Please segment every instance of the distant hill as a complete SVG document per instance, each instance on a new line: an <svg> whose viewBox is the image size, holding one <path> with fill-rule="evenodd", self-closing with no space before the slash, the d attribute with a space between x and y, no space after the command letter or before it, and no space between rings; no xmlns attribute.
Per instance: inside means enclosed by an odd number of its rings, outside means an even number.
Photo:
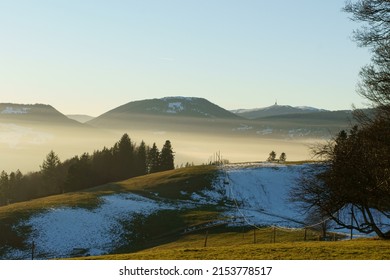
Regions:
<svg viewBox="0 0 390 280"><path fill-rule="evenodd" d="M27 172L39 169L40 164L50 150L54 150L62 158L70 158L76 154L80 154L86 152L91 152L109 143L104 137L110 137L106 132L101 132L100 130L74 120L70 119L50 105L38 104L22 104L0 103L0 152L2 159L0 162L0 173L3 169L8 172L14 171L18 169L23 172ZM116 137L112 136L109 142Z"/></svg>
<svg viewBox="0 0 390 280"><path fill-rule="evenodd" d="M258 130L257 134L270 136L275 135L280 135L285 138L328 138L344 129L348 129L354 121L352 111L346 110L342 110L340 111L329 111L295 114L288 114L273 116L258 118L252 121L262 124L263 129Z"/></svg>
<svg viewBox="0 0 390 280"><path fill-rule="evenodd" d="M114 109L96 118L92 123L107 118L113 117L126 118L130 115L140 114L143 115L170 116L190 117L201 118L218 118L239 119L236 115L203 98L189 97L167 97L159 99L150 99L130 102Z"/></svg>
<svg viewBox="0 0 390 280"><path fill-rule="evenodd" d="M120 129L125 128L132 131L147 131L157 133L178 132L182 134L193 133L200 135L217 135L225 137L239 136L244 137L255 137L279 139L314 138L328 138L339 130L348 128L352 118L352 111L330 111L309 107L295 107L277 104L264 108L248 110L238 110L228 111L202 98L186 97L168 97L159 99L153 99L131 102L116 108L86 123L99 128Z"/></svg>
<svg viewBox="0 0 390 280"><path fill-rule="evenodd" d="M84 115L76 114L74 115L66 115L68 118L79 122L81 123L85 123L95 118L93 117L88 115Z"/></svg>
<svg viewBox="0 0 390 280"><path fill-rule="evenodd" d="M353 116L351 110L340 110L336 111L322 111L302 113L285 114L269 116L256 118L256 120L260 120L277 121L287 120L297 122L302 122L306 124L321 122L343 122L352 120Z"/></svg>
<svg viewBox="0 0 390 280"><path fill-rule="evenodd" d="M229 159L234 161L265 159L271 149L282 150L287 153L289 159L300 160L308 158L306 142L321 139L329 139L342 129L349 129L352 118L351 111L321 111L311 108L304 108L306 113L286 113L291 106L273 105L268 111L279 112L279 115L265 116L253 119L248 119L238 116L203 98L187 97L165 97L167 98L143 100L127 103L85 123L81 123L69 118L51 106L40 104L0 104L0 153L4 159L0 163L0 170L17 170L28 171L37 169L48 152L53 149L62 159L86 152L90 153L115 141L124 133L128 133L134 142L139 143L143 140L149 143L155 142L159 145L168 139L173 142L178 165L188 162L204 163L213 153L221 150Z"/></svg>
<svg viewBox="0 0 390 280"><path fill-rule="evenodd" d="M70 119L50 105L40 104L20 104L4 103L0 103L0 122L6 123L13 122L11 123L24 124L49 125L59 125L74 126L78 127L82 126L79 122Z"/></svg>
<svg viewBox="0 0 390 280"><path fill-rule="evenodd" d="M203 98L189 97L167 97L159 99L151 99L131 102L118 107L86 123L93 126L106 128L119 127L128 127L142 129L165 129L174 127L176 129L192 129L188 124L198 125L202 126L217 120L224 120L228 121L241 120L242 118L218 106Z"/></svg>
<svg viewBox="0 0 390 280"><path fill-rule="evenodd" d="M327 110L325 110L312 107L305 106L295 107L287 105L279 105L276 103L273 105L268 107L251 109L243 109L231 110L231 112L239 116L249 119L255 119L272 116L282 115L301 114L317 112L323 112Z"/></svg>

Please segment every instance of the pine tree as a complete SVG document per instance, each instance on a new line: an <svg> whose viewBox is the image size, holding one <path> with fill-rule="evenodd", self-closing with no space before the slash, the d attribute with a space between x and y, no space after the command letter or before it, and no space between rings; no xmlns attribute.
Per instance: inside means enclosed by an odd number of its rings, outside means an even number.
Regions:
<svg viewBox="0 0 390 280"><path fill-rule="evenodd" d="M69 167L65 185L65 191L73 191L93 186L94 181L93 176L92 169L91 158L88 153L84 153L80 158L78 156L74 157L71 161L72 162Z"/></svg>
<svg viewBox="0 0 390 280"><path fill-rule="evenodd" d="M147 172L147 149L146 145L144 141L142 141L137 149L136 154L136 176L145 175Z"/></svg>
<svg viewBox="0 0 390 280"><path fill-rule="evenodd" d="M276 157L276 154L273 150L269 155L268 159L267 160L268 162L272 162L275 161Z"/></svg>
<svg viewBox="0 0 390 280"><path fill-rule="evenodd" d="M20 171L20 170L15 171L17 172L11 172L9 175L9 181L8 190L7 199L12 202L17 201L18 196L22 197L25 196L25 191L21 186L23 175Z"/></svg>
<svg viewBox="0 0 390 280"><path fill-rule="evenodd" d="M4 205L8 203L7 202L9 194L9 178L8 174L4 171L2 171L0 175L0 205Z"/></svg>
<svg viewBox="0 0 390 280"><path fill-rule="evenodd" d="M92 168L95 178L94 180L95 184L103 184L112 181L114 177L115 171L114 157L113 153L113 149L109 149L105 147L104 147L102 151L95 151L92 157Z"/></svg>
<svg viewBox="0 0 390 280"><path fill-rule="evenodd" d="M160 160L161 165L160 169L161 171L172 170L174 169L174 153L172 149L171 142L168 140L167 139L161 151Z"/></svg>
<svg viewBox="0 0 390 280"><path fill-rule="evenodd" d="M57 154L55 154L53 150L51 150L44 161L40 167L41 167L41 171L45 176L49 176L49 178L53 174L60 163L60 160Z"/></svg>
<svg viewBox="0 0 390 280"><path fill-rule="evenodd" d="M118 179L126 179L134 176L135 172L134 159L134 146L132 143L128 134L124 134L119 141L115 150L116 154L118 177Z"/></svg>
<svg viewBox="0 0 390 280"><path fill-rule="evenodd" d="M58 167L60 166L61 162L57 154L55 154L53 150L51 150L44 161L40 167L45 182L44 185L46 190L43 190L44 193L51 194L59 193L61 192L61 188L59 180L59 169Z"/></svg>
<svg viewBox="0 0 390 280"><path fill-rule="evenodd" d="M286 154L283 152L282 152L279 158L280 163L281 162L285 162L286 160Z"/></svg>
<svg viewBox="0 0 390 280"><path fill-rule="evenodd" d="M154 173L160 171L160 153L155 143L153 143L153 145L148 154L148 169L149 173Z"/></svg>

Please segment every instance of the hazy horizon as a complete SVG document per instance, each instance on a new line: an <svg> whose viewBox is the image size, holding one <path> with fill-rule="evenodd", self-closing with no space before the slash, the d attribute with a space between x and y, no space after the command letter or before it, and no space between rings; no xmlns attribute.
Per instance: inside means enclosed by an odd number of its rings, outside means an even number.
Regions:
<svg viewBox="0 0 390 280"><path fill-rule="evenodd" d="M69 114L65 112L60 111L60 110L51 104L39 103L40 102L26 103L0 102L1 103L6 104L6 103L18 105L37 105L35 104L47 105L51 106L55 109L57 110L61 113L66 116L83 116L83 115L95 118L100 116L110 111L128 103L145 100L150 99L160 99L170 97L180 97L189 98L194 96L164 96L166 97L157 98L149 97L151 98L132 100L122 104L118 104L118 105L112 108L110 108L106 111L102 112L97 115L90 115L84 112L75 113L71 113ZM220 104L214 103L222 108L230 111L239 110L245 110L260 109L270 107L274 105L284 106L301 107L311 107L324 110L333 111L332 109L321 107L322 108L312 106L309 104L303 104L294 106L289 104L282 104L275 100L274 102L270 104L263 107L259 107L237 108L229 109L222 107ZM348 108L341 108L334 111L341 110L352 110L352 105Z"/></svg>
<svg viewBox="0 0 390 280"><path fill-rule="evenodd" d="M117 1L113 2L95 1L33 1L21 0L1 2L0 9L0 33L3 39L0 48L0 102L6 103L49 104L64 114L82 114L97 116L130 101L171 96L202 97L226 109L248 109L266 107L275 103L297 106L310 106L331 110L350 109L352 104L361 107L366 105L364 101L355 91L360 68L370 62L368 51L357 47L351 39L353 31L360 26L348 19L348 15L342 11L343 1L314 1L310 0L290 1L186 1L170 0L161 2L155 1Z"/></svg>

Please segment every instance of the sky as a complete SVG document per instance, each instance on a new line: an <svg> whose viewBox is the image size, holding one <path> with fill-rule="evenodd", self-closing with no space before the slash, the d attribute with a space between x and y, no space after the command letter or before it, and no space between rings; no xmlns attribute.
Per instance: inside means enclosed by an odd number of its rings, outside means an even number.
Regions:
<svg viewBox="0 0 390 280"><path fill-rule="evenodd" d="M368 106L367 102L356 93L359 70L370 61L370 50L359 48L352 39L353 30L360 28L359 24L350 20L349 15L342 11L344 0L282 0L278 1L250 0L68 0L59 1L45 0L0 0L0 102L31 104L40 103L49 104L65 114L85 114L96 116L131 101L172 96L202 97L227 109L257 108L272 105L277 100L278 104L297 106L311 106L330 110L351 109L352 104L358 107Z"/></svg>

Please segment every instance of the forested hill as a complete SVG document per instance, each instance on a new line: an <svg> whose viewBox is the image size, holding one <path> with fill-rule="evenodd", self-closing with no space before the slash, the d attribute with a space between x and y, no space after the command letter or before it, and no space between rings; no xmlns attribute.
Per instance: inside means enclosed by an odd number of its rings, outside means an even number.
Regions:
<svg viewBox="0 0 390 280"><path fill-rule="evenodd" d="M202 119L227 119L234 120L241 119L240 117L203 98L189 97L167 97L159 99L152 99L130 102L107 112L87 123L96 126L104 126L123 121L139 121L148 117L156 117L160 118L162 117L173 118L179 121L183 118Z"/></svg>

